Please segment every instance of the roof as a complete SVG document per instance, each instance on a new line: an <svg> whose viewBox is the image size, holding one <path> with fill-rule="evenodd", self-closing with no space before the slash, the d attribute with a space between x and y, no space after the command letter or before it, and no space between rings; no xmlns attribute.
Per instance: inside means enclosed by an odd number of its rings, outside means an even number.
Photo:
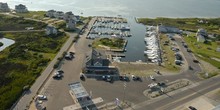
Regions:
<svg viewBox="0 0 220 110"><path fill-rule="evenodd" d="M67 12L64 14L71 15L75 15L70 11L68 12Z"/></svg>
<svg viewBox="0 0 220 110"><path fill-rule="evenodd" d="M69 86L71 90L75 95L75 96L78 100L78 98L88 97L89 95L85 89L80 82L75 82L77 83L73 83L69 84Z"/></svg>
<svg viewBox="0 0 220 110"><path fill-rule="evenodd" d="M104 53L100 50L97 50L93 49L88 53L88 57L86 59L86 66L93 66L97 64L101 64L101 66L108 66L109 65L109 61Z"/></svg>

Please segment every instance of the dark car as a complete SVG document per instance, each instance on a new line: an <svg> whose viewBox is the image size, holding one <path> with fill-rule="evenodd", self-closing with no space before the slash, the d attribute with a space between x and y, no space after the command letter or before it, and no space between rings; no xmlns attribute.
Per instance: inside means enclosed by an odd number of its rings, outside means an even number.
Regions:
<svg viewBox="0 0 220 110"><path fill-rule="evenodd" d="M199 63L199 61L194 59L193 62L195 63Z"/></svg>
<svg viewBox="0 0 220 110"><path fill-rule="evenodd" d="M192 52L191 49L187 48L187 52Z"/></svg>
<svg viewBox="0 0 220 110"><path fill-rule="evenodd" d="M197 110L195 107L191 106L187 107L191 110Z"/></svg>
<svg viewBox="0 0 220 110"><path fill-rule="evenodd" d="M81 80L85 80L85 76L82 74L81 73L80 78Z"/></svg>

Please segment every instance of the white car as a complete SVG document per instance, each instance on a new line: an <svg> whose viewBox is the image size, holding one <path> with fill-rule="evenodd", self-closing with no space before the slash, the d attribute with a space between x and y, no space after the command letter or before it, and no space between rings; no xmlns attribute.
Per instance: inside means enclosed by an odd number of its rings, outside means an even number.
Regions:
<svg viewBox="0 0 220 110"><path fill-rule="evenodd" d="M47 97L44 95L37 95L37 99L42 100L47 100Z"/></svg>
<svg viewBox="0 0 220 110"><path fill-rule="evenodd" d="M153 80L155 80L155 78L151 75L150 74L150 79Z"/></svg>

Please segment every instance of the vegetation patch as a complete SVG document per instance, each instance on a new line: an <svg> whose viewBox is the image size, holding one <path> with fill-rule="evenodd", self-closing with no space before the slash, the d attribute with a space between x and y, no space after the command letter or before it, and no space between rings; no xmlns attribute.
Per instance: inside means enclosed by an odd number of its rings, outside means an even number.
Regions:
<svg viewBox="0 0 220 110"><path fill-rule="evenodd" d="M0 43L0 47L4 45L1 41Z"/></svg>
<svg viewBox="0 0 220 110"><path fill-rule="evenodd" d="M213 33L218 34L220 35L220 29L219 31L220 25L220 18L158 18L154 19L148 18L139 18L138 20L139 22L144 24L147 25L156 25L161 24L166 26L170 26L180 28L180 29L189 31L196 32L198 28L203 28L207 30L209 32L215 34Z"/></svg>
<svg viewBox="0 0 220 110"><path fill-rule="evenodd" d="M42 22L38 22L30 20L27 20L22 17L14 17L2 15L0 15L0 21L1 19L0 26L0 31L11 31L11 30L15 31L20 30L24 30L28 27L34 27L35 30L36 28L36 30L45 28L47 24L46 24Z"/></svg>
<svg viewBox="0 0 220 110"><path fill-rule="evenodd" d="M63 43L67 40L68 36L65 35L65 33L60 33L56 36L48 36L44 33L34 32L30 33L5 33L4 36L11 39L15 40L15 44L12 45L0 52L0 106L0 110L5 110L9 108L19 97L26 88L28 85L32 85L32 84L35 80L41 73L52 59L54 58L56 54L60 49Z"/></svg>
<svg viewBox="0 0 220 110"><path fill-rule="evenodd" d="M163 62L162 65L166 68L173 71L177 71L180 70L180 66L179 68L175 63L175 52L171 50L172 45L173 45L172 43L167 36L168 35L162 34L161 33L160 40L160 44L162 51L163 55L162 53L162 58Z"/></svg>
<svg viewBox="0 0 220 110"><path fill-rule="evenodd" d="M30 18L34 19L43 20L43 18L45 18L46 11L30 11L26 13L17 13L13 14L15 15L26 18Z"/></svg>
<svg viewBox="0 0 220 110"><path fill-rule="evenodd" d="M95 40L92 45L92 47L97 48L114 49L122 49L124 46L126 41L124 39L120 38L101 38L96 40Z"/></svg>

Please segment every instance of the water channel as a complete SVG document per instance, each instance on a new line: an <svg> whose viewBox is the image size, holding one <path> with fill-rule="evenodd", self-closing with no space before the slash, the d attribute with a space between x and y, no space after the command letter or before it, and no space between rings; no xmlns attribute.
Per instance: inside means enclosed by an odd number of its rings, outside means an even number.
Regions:
<svg viewBox="0 0 220 110"><path fill-rule="evenodd" d="M2 51L7 47L15 43L15 41L10 39L4 38L0 38L0 42L4 43L2 44L4 45L0 47L0 51Z"/></svg>

